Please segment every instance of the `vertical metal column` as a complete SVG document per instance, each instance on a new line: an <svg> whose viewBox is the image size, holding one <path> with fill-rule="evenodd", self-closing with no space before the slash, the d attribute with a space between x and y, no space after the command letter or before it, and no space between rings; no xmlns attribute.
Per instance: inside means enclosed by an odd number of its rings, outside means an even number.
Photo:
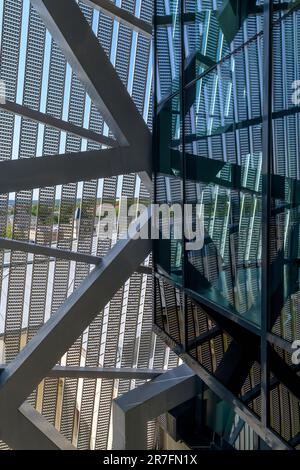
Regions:
<svg viewBox="0 0 300 470"><path fill-rule="evenodd" d="M157 186L158 164L159 153L158 146L158 108L157 104L158 76L158 67L157 44L157 0L154 0L153 11L153 81L153 126L152 149L152 157L153 179L152 177L153 185L153 199L151 202L157 203ZM153 310L153 324L157 324L157 316L156 301L157 297L156 290L156 279L153 274L152 284L153 288L152 304ZM156 263L157 241L153 240L152 263L153 273L156 268ZM149 229L152 230L152 223Z"/></svg>

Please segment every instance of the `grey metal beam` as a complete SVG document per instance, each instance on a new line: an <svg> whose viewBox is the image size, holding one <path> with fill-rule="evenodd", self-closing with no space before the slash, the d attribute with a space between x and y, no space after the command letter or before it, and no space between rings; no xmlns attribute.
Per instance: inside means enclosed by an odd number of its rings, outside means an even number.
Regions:
<svg viewBox="0 0 300 470"><path fill-rule="evenodd" d="M7 101L3 104L0 100L0 109L10 113L24 117L34 121L40 123L50 126L64 132L67 132L74 135L87 140L95 142L99 144L104 145L110 147L117 147L118 145L117 141L113 139L97 133L91 130L83 128L62 120L55 118L48 114L45 114L22 105L13 102Z"/></svg>
<svg viewBox="0 0 300 470"><path fill-rule="evenodd" d="M76 450L74 446L39 413L29 404L25 402L21 407L12 414L7 415L2 413L1 417L1 421L3 424L0 428L0 438L11 448L15 450Z"/></svg>
<svg viewBox="0 0 300 470"><path fill-rule="evenodd" d="M69 261L80 262L95 265L99 264L101 262L102 258L92 255L85 254L77 252L64 250L52 247L50 247L29 242L25 242L17 240L9 239L0 237L0 250L6 250L17 251L39 255L52 258L49 261L53 261L56 259L71 260ZM136 270L136 272L141 274L152 275L152 268L144 265L140 265ZM32 264L32 262L28 261L25 263L14 263L14 266L22 266ZM8 267L12 264L8 263L3 265L4 267Z"/></svg>
<svg viewBox="0 0 300 470"><path fill-rule="evenodd" d="M94 256L71 251L63 250L56 248L46 246L28 242L24 242L0 237L0 249L16 251L24 252L39 255L78 262L96 265L101 261L101 258Z"/></svg>
<svg viewBox="0 0 300 470"><path fill-rule="evenodd" d="M169 371L153 380L125 394L113 401L113 449L118 450L137 450L146 448L146 442L147 422L152 419L157 417L163 413L170 410L192 398L199 392L200 386L200 381L196 374L185 364L179 367Z"/></svg>
<svg viewBox="0 0 300 470"><path fill-rule="evenodd" d="M25 159L13 160L0 162L0 193L6 193L76 182L108 177L138 172L143 169L143 158L138 164L133 156L134 152L131 147L119 147L108 149L91 151L60 155Z"/></svg>
<svg viewBox="0 0 300 470"><path fill-rule="evenodd" d="M259 381L259 383L247 392L241 397L241 399L244 403L248 405L250 402L259 397L260 397L261 389L261 384ZM280 384L279 380L274 377L272 377L270 381L270 390L273 390L276 386Z"/></svg>
<svg viewBox="0 0 300 470"><path fill-rule="evenodd" d="M147 22L142 20L124 9L118 7L113 3L109 0L84 0L84 2L93 8L97 9L101 11L106 15L113 19L115 19L124 24L133 30L151 39L152 35L152 25Z"/></svg>
<svg viewBox="0 0 300 470"><path fill-rule="evenodd" d="M213 392L214 392L222 399L228 402L235 412L255 431L257 435L261 437L273 450L291 450L291 447L281 438L274 432L270 428L264 429L261 425L260 419L256 417L250 409L244 404L223 385L219 382L202 366L191 357L188 354L182 353L181 358L194 370Z"/></svg>
<svg viewBox="0 0 300 470"><path fill-rule="evenodd" d="M255 431L257 435L261 437L273 450L292 450L292 448L279 436L270 428L265 429L261 426L261 422L245 404L241 402L241 400L231 393L224 385L219 382L202 366L191 357L188 354L182 353L181 357L201 378L207 385L214 392L222 399L228 402L235 412Z"/></svg>
<svg viewBox="0 0 300 470"><path fill-rule="evenodd" d="M300 432L293 437L289 442L290 445L294 448L298 445L300 444Z"/></svg>
<svg viewBox="0 0 300 470"><path fill-rule="evenodd" d="M131 165L141 172L140 176L148 190L152 190L151 178L152 174L152 162L151 154L152 142L151 133L123 84L104 50L97 39L76 2L69 0L31 0L32 4L38 12L55 41L59 46L74 72L85 87L88 94L101 113L120 145L130 145L134 150L131 155Z"/></svg>
<svg viewBox="0 0 300 470"><path fill-rule="evenodd" d="M243 343L242 338L239 344L234 338L225 352L215 372L215 378L228 388L233 394L237 395L241 392L242 387L245 382L253 364L253 357L249 352L249 348L246 342Z"/></svg>
<svg viewBox="0 0 300 470"><path fill-rule="evenodd" d="M12 412L23 403L28 396L47 374L57 363L65 352L71 347L80 335L97 315L108 303L124 283L148 255L152 247L151 240L133 239L119 241L102 260L58 310L42 327L39 331L17 356L2 372L0 376L0 414L4 409ZM143 213L138 221L141 228L149 222L149 213Z"/></svg>
<svg viewBox="0 0 300 470"><path fill-rule="evenodd" d="M46 375L49 377L65 378L68 377L74 378L113 379L136 379L147 380L155 378L166 372L163 370L145 369L123 368L109 368L87 367L70 367L56 366Z"/></svg>
<svg viewBox="0 0 300 470"><path fill-rule="evenodd" d="M236 441L243 429L245 425L245 423L240 417L229 439L229 444L233 447Z"/></svg>

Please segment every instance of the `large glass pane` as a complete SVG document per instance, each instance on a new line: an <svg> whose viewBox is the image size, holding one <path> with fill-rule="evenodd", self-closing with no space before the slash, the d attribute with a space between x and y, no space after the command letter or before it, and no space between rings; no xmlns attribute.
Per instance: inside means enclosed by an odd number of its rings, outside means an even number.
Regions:
<svg viewBox="0 0 300 470"><path fill-rule="evenodd" d="M187 287L216 306L242 317L249 322L259 325L261 318L261 191L262 137L261 97L262 81L261 47L262 39L260 35L253 41L232 55L195 83L186 86L185 95L185 150L186 202L194 208L194 220L196 224L196 207L201 216L200 224L204 225L203 241L196 249L187 250L186 283Z"/></svg>
<svg viewBox="0 0 300 470"><path fill-rule="evenodd" d="M263 2L254 0L249 1L241 0L206 0L202 1L184 0L185 10L183 17L185 25L185 49L188 63L193 63L194 71L189 66L189 81L193 78L195 78L227 56L232 51L241 46L256 34L262 30Z"/></svg>

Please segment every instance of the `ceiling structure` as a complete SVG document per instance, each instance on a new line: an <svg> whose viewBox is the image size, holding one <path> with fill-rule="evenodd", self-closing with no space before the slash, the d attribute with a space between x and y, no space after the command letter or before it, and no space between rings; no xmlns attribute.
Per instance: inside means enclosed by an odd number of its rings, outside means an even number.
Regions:
<svg viewBox="0 0 300 470"><path fill-rule="evenodd" d="M298 448L300 440L299 417L299 368L292 360L293 343L299 336L299 283L287 274L296 260L289 253L298 253L298 222L299 153L298 148L299 106L292 93L299 70L299 63L295 49L299 20L299 2L223 0L185 1L183 15L175 2L167 9L164 0L157 0L155 37L157 58L156 65L159 85L157 92L157 133L166 135L164 141L157 144L156 200L161 203L200 204L204 215L204 247L200 250L186 250L186 258L180 255L184 240L163 241L156 251L157 274L156 331L178 351L182 345L182 358L220 398L239 409L240 417L273 448ZM270 179L271 214L268 219L261 203L263 191L262 180L267 173ZM266 149L263 141L266 106L273 133L273 154ZM270 264L271 301L267 300L261 273ZM266 79L265 67L269 67L268 57L272 55L273 61L272 81ZM262 242L263 227L270 227L269 240ZM270 244L271 262L262 250ZM272 38L266 48L266 31L272 31ZM243 445L243 437L235 433L236 443ZM273 159L267 171L264 166L271 154ZM273 98L274 111L265 96ZM256 351L249 362L249 350ZM270 21L267 29L264 23L266 17ZM184 41L181 41L180 31L184 31ZM274 3L271 16L270 3ZM272 376L268 377L269 364ZM187 325L187 332L181 327Z"/></svg>
<svg viewBox="0 0 300 470"><path fill-rule="evenodd" d="M0 345L2 368L0 379L1 447L105 449L111 447L112 433L111 405L112 399L141 384L166 369L176 367L178 360L152 332L152 292L150 242L140 240L119 240L116 232L113 240L102 240L101 235L101 204L111 202L120 207L124 200L149 201L151 188L152 55L151 42L152 0L124 0L114 4L107 0L63 0L4 0L0 5L0 79L6 88L6 102L0 104L0 316ZM155 440L155 423L148 423L148 447L153 448Z"/></svg>

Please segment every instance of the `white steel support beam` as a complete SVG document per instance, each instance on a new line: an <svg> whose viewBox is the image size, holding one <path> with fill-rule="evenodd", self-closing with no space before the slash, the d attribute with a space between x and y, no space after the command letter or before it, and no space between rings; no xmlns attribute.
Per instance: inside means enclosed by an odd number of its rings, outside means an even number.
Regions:
<svg viewBox="0 0 300 470"><path fill-rule="evenodd" d="M5 421L1 427L0 425L0 437L10 448L18 450L76 450L74 446L39 413L29 404L26 401L22 406L9 416L9 421ZM3 419L1 415L1 420L3 423Z"/></svg>
<svg viewBox="0 0 300 470"><path fill-rule="evenodd" d="M146 442L147 422L170 410L192 398L200 391L200 380L196 374L185 364L175 369L171 370L151 381L123 395L113 401L113 449L118 450L144 450L147 446Z"/></svg>
<svg viewBox="0 0 300 470"><path fill-rule="evenodd" d="M17 240L9 239L0 237L0 250L7 250L23 252L48 257L52 259L60 259L84 263L92 265L96 265L101 262L102 258L92 255L71 251L64 250L53 247L50 247L29 242L25 242ZM152 268L141 264L136 270L137 273L148 275L152 275ZM27 264L30 264L28 260Z"/></svg>
<svg viewBox="0 0 300 470"><path fill-rule="evenodd" d="M100 379L98 378L107 379L134 379L147 380L155 378L165 372L164 370L144 369L120 368L108 368L86 367L71 367L55 366L47 375L48 377L67 378L87 378Z"/></svg>
<svg viewBox="0 0 300 470"><path fill-rule="evenodd" d="M70 64L74 72L85 87L92 101L98 108L120 145L130 145L133 151L130 160L130 165L136 168L148 190L152 191L151 178L152 173L151 152L152 142L151 133L102 47L90 27L78 5L74 0L31 0L32 4L38 12L52 36L61 49L65 57Z"/></svg>
<svg viewBox="0 0 300 470"><path fill-rule="evenodd" d="M56 365L62 356L74 343L80 335L97 315L108 303L123 284L150 253L152 246L150 240L135 239L120 240L102 260L82 283L80 287L73 293L50 319L43 325L39 331L17 356L2 372L0 376L0 409L1 421L0 426L1 432L5 432L5 427L9 421L9 416L15 412L52 368ZM149 213L143 213L138 222L141 229L149 222Z"/></svg>
<svg viewBox="0 0 300 470"><path fill-rule="evenodd" d="M25 106L12 102L8 101L4 102L4 103L0 101L0 109L13 114L18 115L31 120L54 128L60 131L66 132L87 140L103 145L110 147L117 147L118 145L117 141L113 139L97 133L91 130L77 126L66 121L61 120L51 116L29 108Z"/></svg>
<svg viewBox="0 0 300 470"><path fill-rule="evenodd" d="M135 160L133 147L119 147L102 150L97 150L68 154L6 161L0 162L0 194L57 185L108 177L132 173L143 170L143 163L142 158L138 164Z"/></svg>
<svg viewBox="0 0 300 470"><path fill-rule="evenodd" d="M101 11L106 15L113 19L117 19L120 23L124 24L133 30L151 39L152 35L152 25L147 22L142 20L124 9L118 7L113 3L109 0L84 0L84 4L85 3L93 8L97 9Z"/></svg>

